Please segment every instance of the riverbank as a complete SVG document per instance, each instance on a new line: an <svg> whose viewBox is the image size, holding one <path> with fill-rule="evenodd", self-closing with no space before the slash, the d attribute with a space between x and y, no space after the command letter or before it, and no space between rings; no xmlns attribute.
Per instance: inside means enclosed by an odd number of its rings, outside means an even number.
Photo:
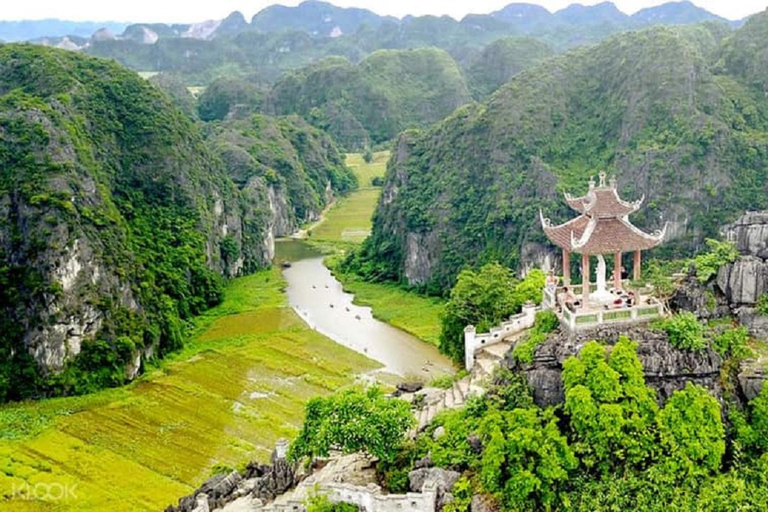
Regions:
<svg viewBox="0 0 768 512"><path fill-rule="evenodd" d="M185 349L131 385L86 396L8 405L0 408L0 508L13 511L84 510L160 510L201 483L216 464L234 466L253 459L266 460L278 437L293 437L302 423L304 403L313 396L323 395L354 384L357 375L379 367L375 362L335 343L307 327L288 306L283 291L286 284L277 268L232 281L226 291L224 302L198 319L192 340ZM68 492L58 501L53 490ZM30 500L30 494L46 499Z"/></svg>
<svg viewBox="0 0 768 512"><path fill-rule="evenodd" d="M344 253L358 245L370 234L372 217L382 188L372 185L377 178L383 179L390 152L376 152L371 163L365 163L361 154L348 154L346 164L353 169L362 188L344 198L326 212L322 221L314 226L307 241L312 244L335 253L326 260L326 264L343 286L344 290L355 295L354 304L371 308L373 317L400 329L432 345L437 346L440 332L440 317L445 301L411 292L394 284L365 282L358 277L338 272L337 263Z"/></svg>

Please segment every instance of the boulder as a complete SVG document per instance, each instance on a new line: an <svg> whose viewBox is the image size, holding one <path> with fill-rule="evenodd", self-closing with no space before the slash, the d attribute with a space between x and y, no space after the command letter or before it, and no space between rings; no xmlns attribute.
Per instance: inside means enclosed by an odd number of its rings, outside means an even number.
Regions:
<svg viewBox="0 0 768 512"><path fill-rule="evenodd" d="M423 388L423 384L419 382L401 382L396 385L398 390L404 393L415 393Z"/></svg>
<svg viewBox="0 0 768 512"><path fill-rule="evenodd" d="M719 286L714 283L702 284L693 274L689 274L681 283L670 300L670 306L673 311L689 311L694 313L698 318L705 319L723 318L731 314L726 297Z"/></svg>
<svg viewBox="0 0 768 512"><path fill-rule="evenodd" d="M445 505L453 501L452 488L461 475L457 472L435 467L423 468L414 470L409 473L409 487L412 492L426 492L427 489L433 489L437 494L437 510L442 510Z"/></svg>
<svg viewBox="0 0 768 512"><path fill-rule="evenodd" d="M277 459L270 469L262 476L255 479L253 486L252 497L260 499L264 501L270 501L295 485L295 466L284 459Z"/></svg>

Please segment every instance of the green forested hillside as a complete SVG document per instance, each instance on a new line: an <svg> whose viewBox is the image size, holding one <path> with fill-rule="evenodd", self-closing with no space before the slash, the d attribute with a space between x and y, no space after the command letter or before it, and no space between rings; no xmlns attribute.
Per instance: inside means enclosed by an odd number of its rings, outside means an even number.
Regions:
<svg viewBox="0 0 768 512"><path fill-rule="evenodd" d="M551 47L541 41L531 38L505 38L496 41L486 46L477 56L473 58L467 70L468 78L473 95L477 100L482 100L519 73L552 56L554 53Z"/></svg>
<svg viewBox="0 0 768 512"><path fill-rule="evenodd" d="M259 115L254 115L242 120L231 120L206 127L208 141L222 159L232 180L241 187L253 187L255 182L271 187L277 196L287 198L285 217L280 220L288 226L296 226L316 218L335 193L343 193L358 187L355 177L345 165L343 158L328 135L311 126L296 116L277 118ZM290 235L290 229L275 233L279 235Z"/></svg>
<svg viewBox="0 0 768 512"><path fill-rule="evenodd" d="M271 208L269 199L248 192L259 184L238 187L219 157L209 149L195 125L155 87L114 63L69 52L27 45L0 45L0 401L52 393L77 393L122 382L136 375L144 361L175 349L184 342L184 320L220 301L222 276L236 275L268 264L270 229L280 213ZM305 183L328 191L293 213L297 222L317 214L333 190L347 189L355 184L331 143L300 123L286 122L286 134L296 160L275 160L274 180L284 176L299 188ZM283 193L263 184L279 200L290 205L292 189ZM295 164L313 168L311 173L293 175ZM304 188L296 190L296 200L305 201Z"/></svg>
<svg viewBox="0 0 768 512"><path fill-rule="evenodd" d="M660 228L668 220L675 242L666 244L666 251L691 248L741 211L768 207L765 185L768 171L768 105L762 88L725 67L722 62L737 63L743 37L756 44L750 34L767 21L762 14L729 39L721 41L722 33L711 26L659 28L617 36L593 48L576 50L517 76L482 105L465 107L430 131L401 134L387 174L385 189L374 219L374 231L362 255L354 262L365 275L404 280L446 291L461 267L497 259L515 268L523 261L522 253L544 241L537 214L540 207L558 222L569 218L561 192L584 193L589 176L603 170L616 177L625 198L647 197L644 208L632 217L637 224L648 229ZM736 48L728 57L720 57L728 48Z"/></svg>
<svg viewBox="0 0 768 512"><path fill-rule="evenodd" d="M341 58L328 59L288 75L274 86L266 101L266 112L278 114L297 113L312 120L313 124L327 130L347 149L360 149L371 143L378 143L392 139L399 131L409 127L423 127L442 119L459 106L470 101L470 95L461 71L449 54L437 49L402 50L379 51L372 54L356 66Z"/></svg>

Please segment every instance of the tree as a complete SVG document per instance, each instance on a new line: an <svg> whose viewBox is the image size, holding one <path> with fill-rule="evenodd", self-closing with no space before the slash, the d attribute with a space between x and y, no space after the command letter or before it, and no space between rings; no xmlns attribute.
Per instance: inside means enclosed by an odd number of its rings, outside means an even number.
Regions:
<svg viewBox="0 0 768 512"><path fill-rule="evenodd" d="M687 476L719 470L725 449L725 433L720 413L720 406L716 399L705 389L688 382L684 390L675 391L659 414L658 419L661 443L668 455L664 460L670 473L682 473Z"/></svg>
<svg viewBox="0 0 768 512"><path fill-rule="evenodd" d="M481 424L479 431L484 447L479 469L480 481L485 489L501 498L512 510L531 510L536 503L548 508L555 506L558 498L558 485L568 480L570 471L576 468L578 461L564 435L560 432L553 409L542 410L534 407L525 409L520 408L505 412L490 410Z"/></svg>
<svg viewBox="0 0 768 512"><path fill-rule="evenodd" d="M588 468L595 468L604 475L626 463L639 466L654 459L656 448L656 417L658 410L654 391L645 385L642 365L636 355L636 344L622 336L607 356L605 348L595 341L587 343L577 357L572 357L564 362L563 380L565 391L565 410L569 417L574 440L574 449Z"/></svg>
<svg viewBox="0 0 768 512"><path fill-rule="evenodd" d="M474 325L478 331L483 332L500 323L511 315L520 311L522 305L527 301L540 302L545 279L542 271L534 270L521 282L516 280L511 270L497 263L490 263L483 266L479 272L464 270L459 275L443 314L440 341L440 350L456 361L463 362L464 354L463 332L466 325Z"/></svg>
<svg viewBox="0 0 768 512"><path fill-rule="evenodd" d="M516 304L513 297L514 277L509 269L496 263L491 263L482 267L479 272L464 270L459 275L443 314L440 341L440 350L457 361L464 361L463 330L468 325L473 325L480 331L484 331L497 324L514 312Z"/></svg>
<svg viewBox="0 0 768 512"><path fill-rule="evenodd" d="M299 435L289 450L289 458L293 461L304 456L313 457L328 457L330 450L339 450L345 453L363 451L384 461L392 460L401 444L405 433L414 421L409 405L403 401L386 398L377 387L366 391L350 390L337 393L328 397L316 397L307 402L305 420Z"/></svg>
<svg viewBox="0 0 768 512"><path fill-rule="evenodd" d="M694 260L697 276L700 282L705 283L718 273L719 269L723 266L734 261L740 255L733 242L724 241L718 241L714 239L705 239L709 249L707 252L697 255Z"/></svg>

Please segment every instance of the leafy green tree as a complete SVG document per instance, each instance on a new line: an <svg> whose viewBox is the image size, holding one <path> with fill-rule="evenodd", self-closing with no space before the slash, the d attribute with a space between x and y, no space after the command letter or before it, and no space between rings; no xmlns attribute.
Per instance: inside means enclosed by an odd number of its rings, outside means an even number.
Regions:
<svg viewBox="0 0 768 512"><path fill-rule="evenodd" d="M491 263L482 267L479 272L464 270L459 275L443 314L440 341L440 350L458 362L464 360L464 351L463 330L468 325L474 325L478 331L482 332L499 323L517 310L520 306L514 296L514 288L516 281L511 270L496 263Z"/></svg>
<svg viewBox="0 0 768 512"><path fill-rule="evenodd" d="M720 468L722 457L725 451L725 432L720 412L720 406L716 399L705 389L689 382L684 389L674 392L658 415L658 420L661 445L665 452L663 462L667 467L668 472L674 474L693 475L716 471Z"/></svg>
<svg viewBox="0 0 768 512"><path fill-rule="evenodd" d="M734 243L727 241L720 241L713 239L706 239L706 243L708 247L708 251L697 255L694 259L694 264L696 268L697 277L701 283L705 283L715 276L721 267L736 260L739 255Z"/></svg>
<svg viewBox="0 0 768 512"><path fill-rule="evenodd" d="M464 357L463 330L468 325L474 325L479 332L483 332L500 323L513 314L519 312L523 304L527 302L540 303L545 280L544 272L537 269L530 271L524 280L518 281L509 269L497 263L490 263L485 265L477 272L468 269L460 272L443 314L440 341L440 350L457 361L463 361Z"/></svg>
<svg viewBox="0 0 768 512"><path fill-rule="evenodd" d="M563 379L565 390L565 401L564 410L568 414L574 441L573 447L587 468L594 468L604 475L623 465L640 466L654 459L656 449L656 416L658 409L653 391L645 385L642 365L636 355L636 344L623 336L607 355L603 346L593 341L586 344L577 357L572 357L564 362Z"/></svg>
<svg viewBox="0 0 768 512"><path fill-rule="evenodd" d="M523 409L519 408L508 412L492 411L485 416L479 430L480 436L484 443L483 455L479 465L479 478L485 490L497 496L510 508L516 510L526 510L537 504L546 509L554 507L558 500L558 487L568 480L570 472L577 467L578 461L565 436L560 432L554 409L541 410L537 408Z"/></svg>
<svg viewBox="0 0 768 512"><path fill-rule="evenodd" d="M304 422L301 431L289 450L289 458L295 460L305 456L310 457L326 457L331 450L339 450L345 453L363 451L382 460L388 461L394 458L403 440L404 435L414 420L407 402L386 398L378 388L372 388L366 391L350 390L337 393L328 397L317 397L310 400L306 405Z"/></svg>

